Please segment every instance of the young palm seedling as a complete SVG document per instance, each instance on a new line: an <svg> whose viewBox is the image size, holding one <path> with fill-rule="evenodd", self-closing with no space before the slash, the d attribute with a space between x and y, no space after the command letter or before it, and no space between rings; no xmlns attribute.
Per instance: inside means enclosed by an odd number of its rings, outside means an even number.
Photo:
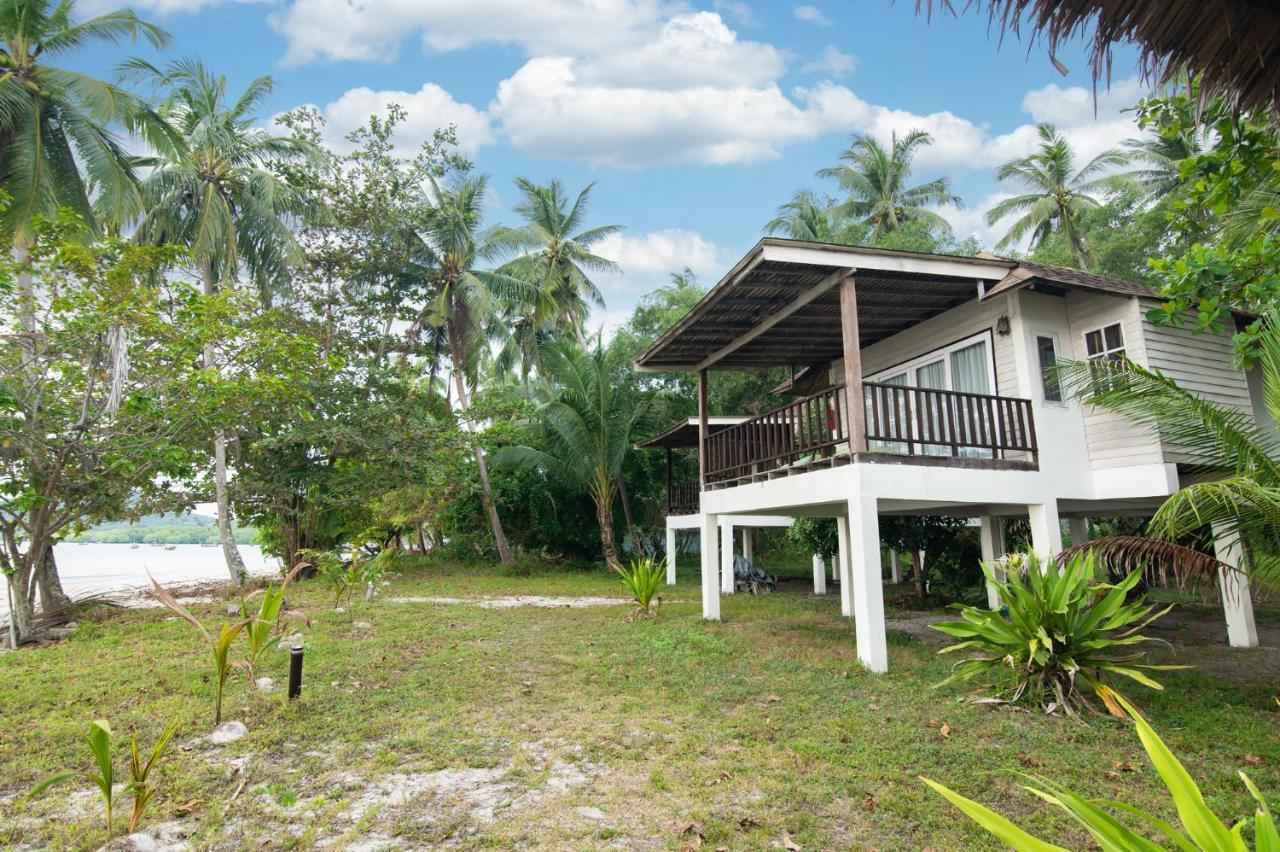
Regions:
<svg viewBox="0 0 1280 852"><path fill-rule="evenodd" d="M175 722L165 729L153 747L149 757L143 762L139 752L136 730L131 736L130 781L129 789L132 794L132 805L128 829L131 834L136 831L144 811L151 800L155 791L149 781L150 773L164 753L179 724Z"/></svg>
<svg viewBox="0 0 1280 852"><path fill-rule="evenodd" d="M636 603L636 607L628 617L629 620L648 618L656 614L660 599L657 594L666 573L666 561L649 556L635 561L628 566L619 566L618 571L625 591L630 594Z"/></svg>
<svg viewBox="0 0 1280 852"><path fill-rule="evenodd" d="M247 656L233 665L243 670L249 679L253 680L256 665L264 652L276 646L280 640L279 625L284 618L299 620L310 627L310 621L298 610L283 610L286 589L304 566L300 563L283 580L280 585L270 584L264 589L253 592L242 602L241 611L246 623L244 630L247 646ZM247 603L256 597L260 599L257 612L251 615Z"/></svg>
<svg viewBox="0 0 1280 852"><path fill-rule="evenodd" d="M212 634L192 613L183 606L153 578L150 578L154 588L153 594L162 604L189 623L197 630L208 645L212 656L214 667L215 699L215 727L221 723L222 703L225 684L232 665L229 658L230 650L235 639L251 621L224 622L220 627L217 635Z"/></svg>
<svg viewBox="0 0 1280 852"><path fill-rule="evenodd" d="M39 795L56 785L74 778L81 778L92 783L99 789L105 805L105 821L108 837L112 832L112 822L115 793L114 789L115 777L111 754L111 741L112 733L108 721L99 719L91 722L84 737L98 767L97 772L64 771L49 777L33 788L30 795Z"/></svg>

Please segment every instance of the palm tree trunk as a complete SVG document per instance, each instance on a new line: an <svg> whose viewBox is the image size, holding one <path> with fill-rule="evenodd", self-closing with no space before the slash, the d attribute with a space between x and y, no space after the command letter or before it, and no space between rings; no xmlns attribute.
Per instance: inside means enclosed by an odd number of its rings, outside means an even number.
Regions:
<svg viewBox="0 0 1280 852"><path fill-rule="evenodd" d="M635 526L635 522L624 479L620 476L618 482L618 488L628 534L632 539L634 544L636 535Z"/></svg>
<svg viewBox="0 0 1280 852"><path fill-rule="evenodd" d="M501 564L507 567L515 563L499 516L492 495L491 485L484 451L479 442L473 437L473 451L482 487L482 502L490 523ZM450 330L453 365L453 375L464 423L469 425L469 398L462 366L466 363L461 341L455 338L455 331Z"/></svg>
<svg viewBox="0 0 1280 852"><path fill-rule="evenodd" d="M616 546L613 529L612 497L605 497L596 499L597 519L600 530L602 549L606 564L610 570L619 571L621 566L617 554Z"/></svg>
<svg viewBox="0 0 1280 852"><path fill-rule="evenodd" d="M231 526L231 513L227 483L226 454L226 436L219 430L213 435L214 453L214 483L219 539L231 580L237 584L243 584L248 575L235 542ZM202 264L203 293L207 296L215 295L216 283L211 262L206 258ZM214 367L213 345L209 343L204 347L203 362L206 369Z"/></svg>

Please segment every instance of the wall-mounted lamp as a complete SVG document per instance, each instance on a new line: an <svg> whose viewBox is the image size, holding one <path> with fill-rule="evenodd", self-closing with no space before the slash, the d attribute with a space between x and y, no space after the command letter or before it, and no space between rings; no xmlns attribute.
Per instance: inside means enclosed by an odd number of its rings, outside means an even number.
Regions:
<svg viewBox="0 0 1280 852"><path fill-rule="evenodd" d="M995 328L997 333L1001 336L1007 336L1010 332L1010 321L1008 315L1001 315L997 320Z"/></svg>

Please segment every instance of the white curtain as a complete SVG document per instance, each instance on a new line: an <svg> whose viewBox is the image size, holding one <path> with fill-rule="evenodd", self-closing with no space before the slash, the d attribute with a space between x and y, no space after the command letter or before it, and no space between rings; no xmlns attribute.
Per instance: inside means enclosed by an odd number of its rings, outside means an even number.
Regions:
<svg viewBox="0 0 1280 852"><path fill-rule="evenodd" d="M950 358L952 390L962 392L984 394L992 393L989 376L987 348L986 340L974 344L952 352ZM985 408L979 408L982 424L972 423L967 431L971 434L976 433L990 434L995 426L985 418ZM973 448L963 448L960 452L962 456L968 457L991 458L991 451Z"/></svg>
<svg viewBox="0 0 1280 852"><path fill-rule="evenodd" d="M922 388L946 390L946 363L943 358L916 369L916 385ZM925 419L933 428L932 434L945 435L946 426L942 422L942 402L933 398L928 404L928 409L925 413ZM921 453L927 455L947 455L951 452L948 447L938 444L925 444L920 449Z"/></svg>

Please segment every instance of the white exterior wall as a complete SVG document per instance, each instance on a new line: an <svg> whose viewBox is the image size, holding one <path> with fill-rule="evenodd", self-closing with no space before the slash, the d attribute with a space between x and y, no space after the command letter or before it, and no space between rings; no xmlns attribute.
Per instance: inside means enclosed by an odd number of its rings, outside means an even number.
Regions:
<svg viewBox="0 0 1280 852"><path fill-rule="evenodd" d="M1063 356L1080 361L1087 357L1084 335L1089 331L1117 322L1121 323L1127 356L1138 364L1148 366L1144 334L1145 326L1138 298L1073 290L1067 293L1065 299L1070 331L1070 347ZM1146 464L1160 464L1165 460L1155 430L1136 425L1121 415L1097 408L1086 408L1083 414L1091 466L1096 470Z"/></svg>
<svg viewBox="0 0 1280 852"><path fill-rule="evenodd" d="M1157 307L1158 302L1153 299L1140 301L1147 366L1158 369L1181 386L1211 401L1250 414L1254 413L1248 379L1244 373L1234 366L1231 329L1218 332L1193 333L1190 325L1178 327L1155 324L1146 318L1146 311ZM1163 448L1164 461L1172 463L1192 460L1175 445L1165 441Z"/></svg>

